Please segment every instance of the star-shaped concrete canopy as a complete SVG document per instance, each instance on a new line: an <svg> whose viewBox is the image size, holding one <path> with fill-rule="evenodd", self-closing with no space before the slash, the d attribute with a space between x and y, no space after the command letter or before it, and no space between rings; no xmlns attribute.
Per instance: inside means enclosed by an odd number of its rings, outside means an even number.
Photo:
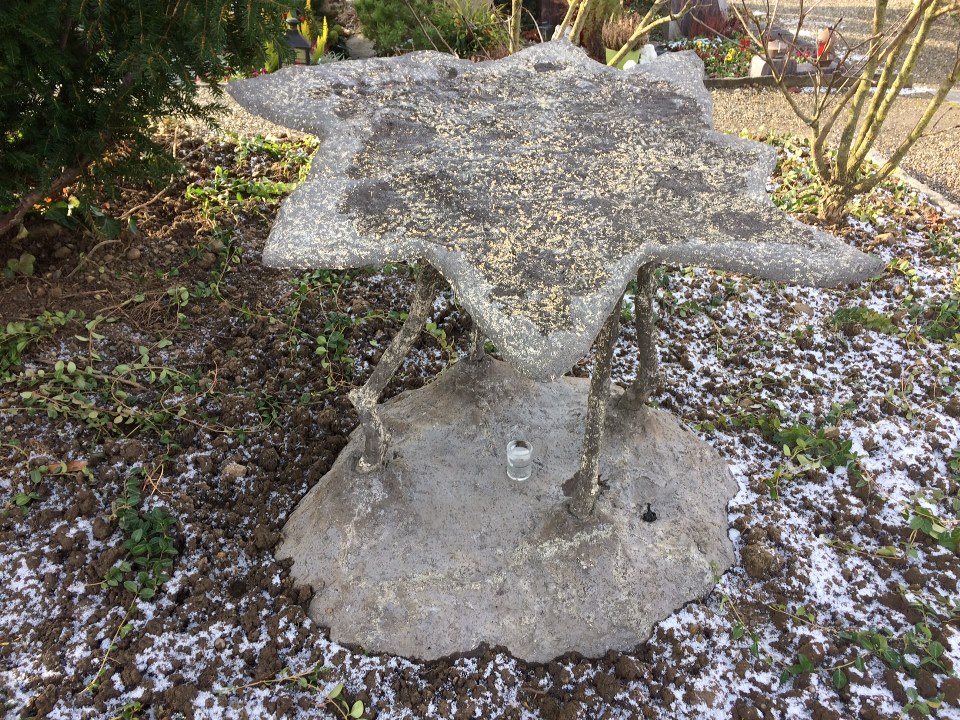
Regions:
<svg viewBox="0 0 960 720"><path fill-rule="evenodd" d="M702 83L702 64L692 53L670 54L628 73L598 64L565 40L537 45L501 60L477 64L430 51L398 57L299 67L228 85L227 90L242 106L281 125L319 135L323 141L306 182L283 203L263 256L268 265L296 268L346 268L419 258L430 263L449 281L463 305L505 358L531 377L546 379L563 374L585 353L639 265L652 261L708 266L793 283L828 287L866 278L882 269L882 263L811 227L796 222L771 205L764 187L775 158L771 147L713 132L709 95Z"/></svg>

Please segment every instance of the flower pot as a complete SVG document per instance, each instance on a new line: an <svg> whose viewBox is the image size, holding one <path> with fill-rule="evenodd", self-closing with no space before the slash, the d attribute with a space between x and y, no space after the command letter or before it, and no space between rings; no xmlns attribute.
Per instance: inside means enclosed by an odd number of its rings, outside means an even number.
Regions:
<svg viewBox="0 0 960 720"><path fill-rule="evenodd" d="M616 66L617 68L622 69L624 65L628 60L632 60L636 63L639 63L641 51L642 50L638 49L637 50L627 53ZM609 63L617 53L620 50L614 49L606 48L606 62Z"/></svg>

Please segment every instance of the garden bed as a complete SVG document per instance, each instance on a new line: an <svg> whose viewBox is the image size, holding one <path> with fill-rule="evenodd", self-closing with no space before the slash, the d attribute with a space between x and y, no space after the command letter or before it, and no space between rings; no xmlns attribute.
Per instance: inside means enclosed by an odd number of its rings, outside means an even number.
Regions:
<svg viewBox="0 0 960 720"><path fill-rule="evenodd" d="M0 286L0 465L0 702L12 717L340 717L361 702L368 718L896 718L923 710L946 718L960 707L959 561L960 411L960 223L894 184L856 202L839 236L888 262L883 276L852 290L823 291L691 268L663 268L657 298L664 385L653 402L673 412L728 459L741 489L728 510L739 561L708 598L671 614L636 651L589 659L570 654L543 665L516 660L505 649L480 647L472 656L426 663L336 645L305 613L312 591L294 586L271 552L290 510L330 467L357 420L345 393L363 381L398 327L412 281L405 265L350 272L282 272L262 267L258 259L279 198L300 175L314 142L180 134L178 153L189 171L166 189L129 188L114 213L140 205L138 231L125 231L110 245L75 231L42 230L3 248L2 261L35 259L12 267ZM389 394L418 387L466 351L469 323L447 292L436 302L431 322ZM803 145L777 140L782 162L771 187L783 208L810 222L818 193ZM615 352L614 381L628 384L635 371L632 326L626 324ZM589 358L572 371L585 377Z"/></svg>

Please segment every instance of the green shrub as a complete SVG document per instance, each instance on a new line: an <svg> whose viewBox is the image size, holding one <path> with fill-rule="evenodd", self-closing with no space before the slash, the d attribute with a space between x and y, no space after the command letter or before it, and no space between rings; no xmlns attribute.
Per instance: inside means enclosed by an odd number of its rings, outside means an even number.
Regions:
<svg viewBox="0 0 960 720"><path fill-rule="evenodd" d="M211 111L201 103L198 83L209 83L217 92L226 75L262 66L268 41L277 44L285 30L282 14L287 7L272 0L181 0L177 2L150 2L146 0L61 0L19 0L6 4L0 22L0 236L17 226L27 212L46 197L57 200L63 189L80 181L108 181L126 177L143 177L147 166L157 167L163 154L151 139L151 120L165 116L206 117Z"/></svg>
<svg viewBox="0 0 960 720"><path fill-rule="evenodd" d="M356 0L355 8L364 33L383 52L414 50L437 50L465 57L490 54L507 43L506 22L491 0Z"/></svg>

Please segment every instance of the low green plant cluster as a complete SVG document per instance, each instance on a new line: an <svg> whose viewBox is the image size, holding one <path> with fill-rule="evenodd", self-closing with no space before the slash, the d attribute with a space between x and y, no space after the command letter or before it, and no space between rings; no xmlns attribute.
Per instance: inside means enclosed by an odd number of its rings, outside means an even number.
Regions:
<svg viewBox="0 0 960 720"><path fill-rule="evenodd" d="M842 307L833 313L829 320L829 324L835 328L843 330L860 326L884 334L896 334L897 328L890 316L862 306Z"/></svg>
<svg viewBox="0 0 960 720"><path fill-rule="evenodd" d="M144 512L141 484L144 473L142 467L130 472L126 480L124 495L113 503L112 517L125 535L123 546L128 555L108 570L101 585L109 588L122 587L133 596L111 638L98 669L83 691L91 692L99 688L105 675L113 653L118 649L120 641L128 636L134 629L133 620L137 614L140 603L153 599L162 585L169 580L169 571L178 552L170 532L177 520L159 506Z"/></svg>
<svg viewBox="0 0 960 720"><path fill-rule="evenodd" d="M942 342L952 341L960 343L960 295L954 295L940 301L930 301L923 303L915 303L910 306L909 310L911 317L921 323L921 332L923 336L931 340Z"/></svg>
<svg viewBox="0 0 960 720"><path fill-rule="evenodd" d="M45 311L32 322L8 322L5 327L0 328L0 384L10 381L12 376L11 368L21 364L24 351L30 346L51 335L57 330L78 319L82 319L82 313L71 310L66 312L58 311L53 313Z"/></svg>
<svg viewBox="0 0 960 720"><path fill-rule="evenodd" d="M19 508L26 514L28 507L34 502L40 500L39 487L45 478L50 477L80 476L92 481L94 478L86 460L74 460L55 462L42 462L33 464L29 454L23 449L19 440L12 439L6 442L0 442L0 448L6 448L21 456L22 460L28 465L32 464L27 475L29 484L20 491L13 494L12 501L12 506ZM6 505L4 511L11 506Z"/></svg>
<svg viewBox="0 0 960 720"><path fill-rule="evenodd" d="M5 407L3 413L45 414L50 419L65 418L85 424L98 437L106 434L127 436L141 432L153 433L164 443L170 442L172 430L180 423L199 425L215 432L249 432L251 428L226 427L203 411L204 401L215 399L221 394L213 388L212 380L201 369L181 370L166 362L161 354L174 343L168 337L137 346L132 360L120 363L104 359L98 349L107 339L98 329L101 324L115 322L117 318L100 315L88 322L79 311L42 314L32 322L10 323L0 337L0 387L8 386L15 391L19 404ZM87 345L70 357L50 362L48 367L31 367L15 372L16 366L23 363L23 352L31 345L71 324L78 324L83 331L72 338ZM180 321L185 317L181 309L194 299L192 291L183 286L164 294L167 305ZM276 410L264 405L261 419L264 427L276 419ZM146 296L138 294L130 302L146 303ZM200 291L212 292L208 285Z"/></svg>
<svg viewBox="0 0 960 720"><path fill-rule="evenodd" d="M205 393L199 386L200 375L198 371L187 373L151 359L151 353L173 344L169 339L160 339L150 346L138 346L138 360L119 364L107 369L96 351L75 359L58 360L48 369L26 369L4 382L16 386L22 406L6 409L14 412L22 410L28 414L41 412L51 419L63 417L79 420L97 433L126 434L137 431L151 430L163 438L168 435L170 421L187 417L197 397ZM99 317L85 324L90 335L76 337L93 342L104 338L92 328L108 318ZM152 403L143 394L149 387L160 393L160 399ZM184 397L184 393L192 393L191 397Z"/></svg>
<svg viewBox="0 0 960 720"><path fill-rule="evenodd" d="M211 176L199 180L189 186L185 192L187 199L197 203L208 220L215 220L222 214L234 215L241 210L251 211L262 215L264 210L276 207L305 177L318 142L315 138L308 137L296 142L282 141L262 136L241 139L234 135L227 135L228 140L234 144L234 160L231 166L216 165ZM275 180L270 177L251 177L247 166L256 161L263 163L270 161L280 166L280 174L287 175L295 172L299 179L292 181Z"/></svg>
<svg viewBox="0 0 960 720"><path fill-rule="evenodd" d="M416 50L437 50L451 53L463 58L494 53L506 47L508 42L507 20L502 16L499 6L489 0L356 0L355 8L364 32L382 52L392 52Z"/></svg>
<svg viewBox="0 0 960 720"><path fill-rule="evenodd" d="M960 552L960 497L948 494L939 489L934 489L928 492L917 493L912 498L910 507L903 510L903 515L912 531L908 546L908 553L915 555L914 542L916 535L920 533L931 538L943 547L955 553ZM954 451L952 462L957 462L960 457L960 449ZM954 471L955 476L960 475Z"/></svg>
<svg viewBox="0 0 960 720"><path fill-rule="evenodd" d="M915 602L911 603L925 619L902 632L875 628L849 630L821 624L814 610L801 604L792 607L774 602L768 606L770 611L784 616L798 626L812 628L830 638L842 653L842 661L828 665L799 651L794 661L780 664L779 684L789 683L799 676L823 673L838 692L849 686L851 668L864 676L869 661L874 658L896 672L903 672L915 678L922 669L941 675L954 676L955 672L946 655L946 647L934 637L933 628L941 627L960 618L960 602L942 598L939 608ZM720 608L728 608L735 622L730 631L730 640L736 642L746 637L749 642L749 652L752 657L773 667L776 663L773 657L762 653L759 634L752 631L731 597L723 594ZM924 716L939 708L945 698L942 693L932 698L923 698L915 691L908 694L909 701L903 709L905 715L913 710Z"/></svg>
<svg viewBox="0 0 960 720"><path fill-rule="evenodd" d="M852 441L847 438L842 438L837 427L825 427L813 428L805 423L800 423L782 428L773 434L773 441L780 445L787 461L777 466L771 476L763 479L773 500L779 500L781 482L824 469L829 470L845 468L850 476L860 485L866 482L859 458L852 450Z"/></svg>
<svg viewBox="0 0 960 720"><path fill-rule="evenodd" d="M340 681L328 690L324 689L328 686L323 677L330 673L330 669L318 662L306 670L296 673L285 667L276 677L241 685L234 685L223 687L220 693L229 693L252 687L276 685L290 685L302 690L323 693L323 704L331 708L342 720L357 720L363 717L364 705L362 701L358 700L351 701L346 697L344 684Z"/></svg>
<svg viewBox="0 0 960 720"><path fill-rule="evenodd" d="M124 496L114 503L113 516L126 537L122 545L127 551L127 556L108 570L103 583L110 588L120 586L142 599L152 599L159 588L169 579L169 571L178 552L169 531L176 523L176 519L160 507L145 511L141 509L142 502L141 479L143 468L131 473L126 482Z"/></svg>
<svg viewBox="0 0 960 720"><path fill-rule="evenodd" d="M781 448L786 461L778 465L771 476L763 479L772 500L779 500L781 482L803 475L808 476L823 470L845 469L858 486L867 482L860 458L852 449L852 440L844 436L837 426L841 418L850 413L854 404L834 404L821 422L809 414L802 415L797 422L788 422L787 416L776 403L769 402L766 412L754 408L754 404L750 402L750 409L739 408L724 422L736 427L756 428L766 440Z"/></svg>

